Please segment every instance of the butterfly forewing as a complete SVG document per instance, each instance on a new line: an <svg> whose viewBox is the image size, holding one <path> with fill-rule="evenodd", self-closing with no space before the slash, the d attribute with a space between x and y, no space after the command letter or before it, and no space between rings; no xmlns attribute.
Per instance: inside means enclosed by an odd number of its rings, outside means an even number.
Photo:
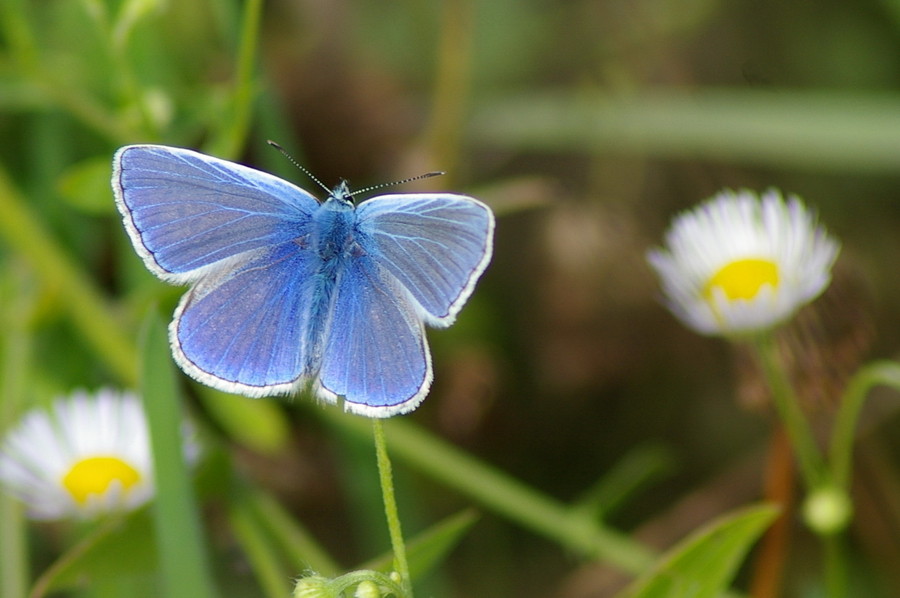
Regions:
<svg viewBox="0 0 900 598"><path fill-rule="evenodd" d="M164 279L179 283L196 279L198 273L222 260L247 251L287 241L296 236L296 226L308 220L319 204L311 195L281 179L240 165L210 157L190 150L162 146L138 145L121 148L114 158L113 189L127 229L138 252L152 271Z"/></svg>
<svg viewBox="0 0 900 598"><path fill-rule="evenodd" d="M405 194L380 196L362 203L357 210L360 230L363 234L362 244L409 292L425 313L429 324L443 326L450 325L473 290L474 284L491 258L494 221L492 213L484 204L466 196L447 194Z"/></svg>

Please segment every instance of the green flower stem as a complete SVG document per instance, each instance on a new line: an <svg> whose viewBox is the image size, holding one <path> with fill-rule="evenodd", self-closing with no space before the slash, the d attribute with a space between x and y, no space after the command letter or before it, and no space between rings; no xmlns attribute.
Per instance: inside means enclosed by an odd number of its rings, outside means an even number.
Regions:
<svg viewBox="0 0 900 598"><path fill-rule="evenodd" d="M785 426L800 467L807 489L812 491L824 482L827 476L822 454L816 444L809 424L799 405L798 401L778 356L777 347L771 334L764 334L755 339L754 347L758 354L777 410L782 421Z"/></svg>
<svg viewBox="0 0 900 598"><path fill-rule="evenodd" d="M847 562L844 553L842 537L838 534L821 537L824 543L825 555L825 584L826 596L830 598L843 598L847 596Z"/></svg>
<svg viewBox="0 0 900 598"><path fill-rule="evenodd" d="M125 10L112 28L107 24L104 39L107 44L107 50L112 66L110 79L116 82L119 91L120 103L128 110L134 109L137 118L132 130L121 130L117 136L110 139L116 143L128 143L139 139L143 141L157 141L160 137L160 126L148 102L148 98L141 86L130 59L127 47L131 32L140 20L141 13L138 3L128 3ZM113 122L129 122L130 118L113 118Z"/></svg>
<svg viewBox="0 0 900 598"><path fill-rule="evenodd" d="M387 451L384 431L381 419L373 418L372 422L378 467L386 515L394 556L394 567L400 576L402 585L408 598L413 597L410 573L394 491L391 463Z"/></svg>
<svg viewBox="0 0 900 598"><path fill-rule="evenodd" d="M471 498L509 520L546 537L584 557L600 559L628 573L641 573L654 563L654 553L625 535L606 527L581 510L573 509L546 496L502 472L465 453L409 422L394 418L383 424L390 435L392 454L436 480ZM313 411L333 424L362 437L369 434L369 425L365 419L344 414L335 409Z"/></svg>
<svg viewBox="0 0 900 598"><path fill-rule="evenodd" d="M847 490L851 481L852 469L852 454L856 427L860 412L870 390L875 386L881 384L900 390L900 364L890 361L879 361L868 365L859 370L849 383L840 404L832 434L829 457L833 481L840 489Z"/></svg>
<svg viewBox="0 0 900 598"><path fill-rule="evenodd" d="M126 335L122 326L112 315L114 311L84 273L79 270L27 206L25 199L12 184L5 171L0 169L0 235L31 264L43 284L50 288L58 289L61 297L60 306L65 309L81 336L101 356L108 366L126 385L133 386L137 383L137 354L135 345Z"/></svg>

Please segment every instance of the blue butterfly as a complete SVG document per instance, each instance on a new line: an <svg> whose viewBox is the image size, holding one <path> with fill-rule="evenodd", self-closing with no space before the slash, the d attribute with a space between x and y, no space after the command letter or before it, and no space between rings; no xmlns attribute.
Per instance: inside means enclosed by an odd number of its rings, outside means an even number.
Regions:
<svg viewBox="0 0 900 598"><path fill-rule="evenodd" d="M423 324L444 328L453 322L492 256L494 217L487 205L467 196L444 193L393 194L377 196L356 206L346 182L339 183L325 203L290 183L267 173L185 149L154 145L133 145L120 148L114 156L112 184L119 211L136 251L154 274L168 283L192 286L179 303L169 330L174 359L192 378L220 390L254 397L294 393L308 387L324 402L342 402L347 411L372 417L386 417L414 410L427 394L434 374Z"/></svg>

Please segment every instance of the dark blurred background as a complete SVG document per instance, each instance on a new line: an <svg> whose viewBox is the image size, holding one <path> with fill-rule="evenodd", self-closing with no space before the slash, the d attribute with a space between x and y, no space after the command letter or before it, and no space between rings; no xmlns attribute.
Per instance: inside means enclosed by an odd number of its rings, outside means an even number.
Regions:
<svg viewBox="0 0 900 598"><path fill-rule="evenodd" d="M660 242L672 216L726 187L795 192L819 212L821 221L843 245L832 286L779 339L797 357L794 372L810 412L825 433L847 376L866 360L895 357L899 344L900 286L893 270L900 247L900 4L895 0L687 0L391 0L272 0L263 7L252 124L239 158L308 186L304 177L264 144L275 138L329 186L344 177L356 188L440 169L449 173L428 186L475 195L494 207L498 216L494 260L453 329L431 332L436 378L431 395L409 419L562 502L575 501L612 471L637 480L604 515L611 525L661 550L720 513L763 498L767 472L787 462L756 366L746 353L722 340L696 336L665 310L644 252ZM0 115L0 156L23 186L36 192L35 208L108 293L133 306L134 267L116 215L61 203L54 181L73 159L108 158L115 145L139 141L28 99L32 90L10 77L0 88L9 111ZM203 148L220 125L205 114L221 114L233 75L242 3L186 0L161 7L135 32L127 55L161 115L158 141ZM284 401L293 424L290 448L265 457L237 447L246 475L271 487L343 563L356 563L386 547L384 530L373 531L360 512L379 513L378 495L353 480L369 474L370 449L337 436L315 416L315 407ZM626 579L601 564L586 563L549 541L486 512L440 571L430 576L422 595L582 598L609 596ZM868 404L861 430L855 521L852 530L854 596L900 596L900 497L898 493L896 393L881 391ZM115 102L102 68L87 69L78 61L97 52L83 7L24 2L25 13L45 35L46 55L68 56L85 88ZM411 533L470 503L398 461L402 516ZM37 344L61 365L46 384L50 388L103 383L104 370L59 348L80 345L50 311ZM793 515L786 559L786 596L812 596L821 590L818 545ZM756 578L751 561L740 577L746 589ZM165 289L164 306L174 305L180 291ZM795 509L798 495L780 494ZM359 522L349 537L346 520Z"/></svg>

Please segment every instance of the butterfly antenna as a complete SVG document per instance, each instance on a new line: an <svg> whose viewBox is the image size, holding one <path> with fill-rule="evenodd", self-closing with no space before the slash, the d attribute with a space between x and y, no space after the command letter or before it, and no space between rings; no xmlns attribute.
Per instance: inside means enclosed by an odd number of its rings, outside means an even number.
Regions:
<svg viewBox="0 0 900 598"><path fill-rule="evenodd" d="M391 186L399 185L423 179L429 178L446 174L444 171L433 171L394 182L378 184L354 191L349 195L354 195L367 192L378 189Z"/></svg>
<svg viewBox="0 0 900 598"><path fill-rule="evenodd" d="M271 140L267 140L268 144L277 150L291 162L296 167L306 174L311 179L328 193L331 194L332 191L325 185L306 168L303 166L279 144Z"/></svg>

